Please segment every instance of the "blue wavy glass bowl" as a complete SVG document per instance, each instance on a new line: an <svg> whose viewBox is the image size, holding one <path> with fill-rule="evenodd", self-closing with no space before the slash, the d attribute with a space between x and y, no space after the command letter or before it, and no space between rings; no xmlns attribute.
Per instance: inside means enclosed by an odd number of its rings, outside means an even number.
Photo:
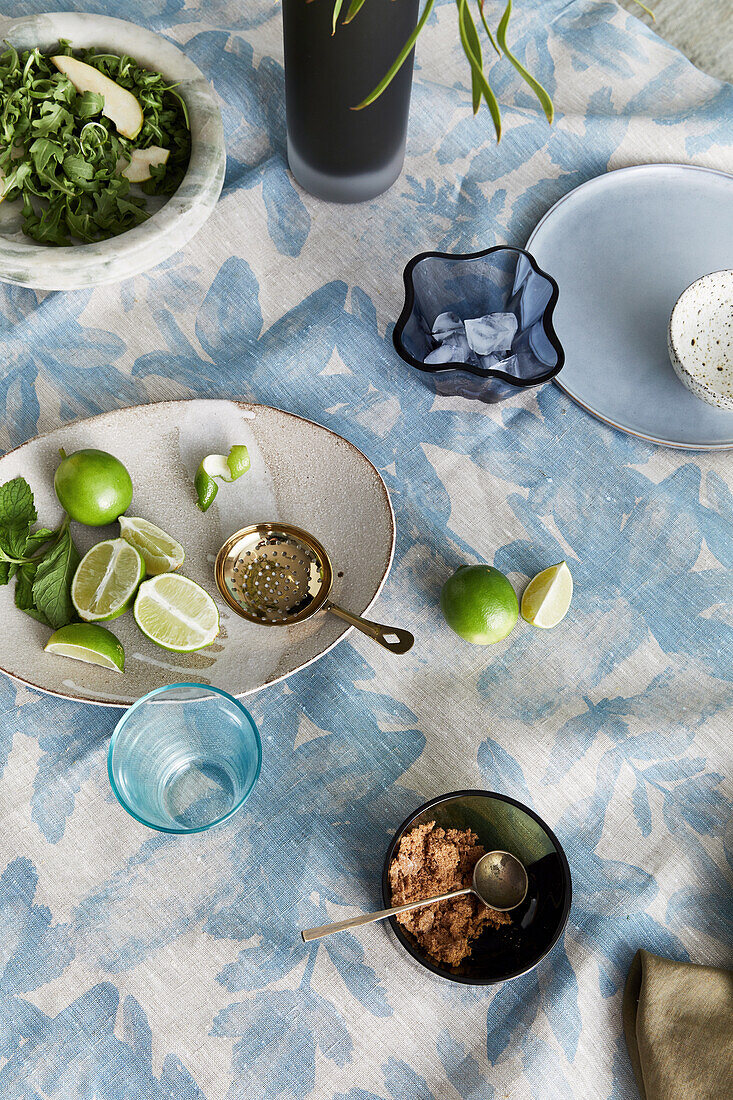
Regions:
<svg viewBox="0 0 733 1100"><path fill-rule="evenodd" d="M460 396L492 403L501 401L524 389L542 384L557 376L564 363L564 352L553 327L552 316L558 297L558 286L552 277L540 269L531 255L522 249L506 246L497 246L473 254L453 255L436 252L420 253L409 262L404 270L405 305L393 331L394 347L404 361L419 371L425 383L442 396ZM432 323L444 311L453 311L463 319L483 316L495 312L511 312L517 317L518 329L511 350L516 359L516 374L459 363L435 365L425 364L424 359L433 348Z"/></svg>

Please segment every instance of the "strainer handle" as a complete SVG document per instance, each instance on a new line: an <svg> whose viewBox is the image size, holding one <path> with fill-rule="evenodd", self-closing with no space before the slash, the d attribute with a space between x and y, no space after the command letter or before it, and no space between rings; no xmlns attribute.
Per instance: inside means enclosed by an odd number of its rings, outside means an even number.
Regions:
<svg viewBox="0 0 733 1100"><path fill-rule="evenodd" d="M345 621L376 641L385 648L395 653L401 654L410 650L414 643L414 637L409 631L396 627L389 626L370 621L329 602L325 609Z"/></svg>

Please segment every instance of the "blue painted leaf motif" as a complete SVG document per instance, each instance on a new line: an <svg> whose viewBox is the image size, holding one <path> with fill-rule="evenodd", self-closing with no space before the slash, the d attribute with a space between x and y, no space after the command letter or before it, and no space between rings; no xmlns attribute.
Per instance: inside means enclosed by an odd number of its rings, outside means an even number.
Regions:
<svg viewBox="0 0 733 1100"><path fill-rule="evenodd" d="M652 821L650 805L643 774L637 772L635 784L632 794L632 804L635 817L640 830L643 836L647 836L651 833L652 825Z"/></svg>
<svg viewBox="0 0 733 1100"><path fill-rule="evenodd" d="M347 1027L331 1003L307 988L294 991L287 990L263 993L255 1002L234 1003L217 1014L212 1029L212 1035L235 1039L233 1061L237 1084L229 1093L230 1100L238 1100L243 1087L254 1100L265 1100L274 1095L307 1095L315 1086L315 1062L316 1050L339 1066L345 1065L351 1056L353 1044ZM263 1034L271 1037L265 1045L262 1040Z"/></svg>
<svg viewBox="0 0 733 1100"><path fill-rule="evenodd" d="M390 1058L383 1068L385 1084L391 1096L396 1100L409 1096L418 1096L423 1100L436 1100L425 1079L401 1059Z"/></svg>
<svg viewBox="0 0 733 1100"><path fill-rule="evenodd" d="M489 738L484 741L478 750L478 763L484 774L490 789L525 797L531 802L527 785L522 769L516 760L503 748L495 741Z"/></svg>
<svg viewBox="0 0 733 1100"><path fill-rule="evenodd" d="M297 258L301 251L309 233L311 221L310 216L287 174L283 173L280 165L270 162L262 169L262 184L263 198L267 212L268 231L273 242L281 254Z"/></svg>
<svg viewBox="0 0 733 1100"><path fill-rule="evenodd" d="M48 906L33 904L39 874L29 859L21 857L10 862L0 876L0 940L4 943L3 967L0 977L0 991L9 994L22 994L33 990L63 973L75 955L67 924L54 924Z"/></svg>
<svg viewBox="0 0 733 1100"><path fill-rule="evenodd" d="M215 361L229 361L240 358L242 353L255 348L262 328L262 316L258 299L259 287L249 266L244 260L233 256L222 265L204 300L196 321L197 336L206 353Z"/></svg>
<svg viewBox="0 0 733 1100"><path fill-rule="evenodd" d="M540 1007L541 997L537 974L534 972L502 985L492 999L487 1015L487 1057L490 1065L495 1065L509 1045L515 1041L521 1041L522 1035L528 1032Z"/></svg>
<svg viewBox="0 0 733 1100"><path fill-rule="evenodd" d="M166 1057L160 1080L152 1073L149 1043L149 1027L145 1013L133 997L127 998L125 1007L124 1040L117 1039L114 1031L119 1005L119 993L113 984L104 982L93 986L52 1018L46 1017L43 1024L0 1070L0 1090L4 1100L28 1100L30 1086L49 1100L63 1100L82 1095L103 1100L127 1100L132 1097L153 1097L157 1100L207 1100L177 1058ZM80 1085L87 1091L79 1093Z"/></svg>
<svg viewBox="0 0 733 1100"><path fill-rule="evenodd" d="M579 996L577 979L564 946L559 944L550 954L540 972L541 983L543 991L543 1009L557 1041L562 1047L568 1060L572 1062L577 1052L581 1032L582 1022L578 1001Z"/></svg>
<svg viewBox="0 0 733 1100"><path fill-rule="evenodd" d="M387 992L380 981L374 969L366 964L364 948L355 936L342 933L340 937L333 936L323 942L331 960L351 994L375 1016L384 1017L392 1015L393 1010L389 1002Z"/></svg>
<svg viewBox="0 0 733 1100"><path fill-rule="evenodd" d="M448 1079L463 1100L491 1100L495 1092L492 1086L487 1084L478 1062L466 1049L463 1043L453 1037L448 1029L444 1029L438 1036L437 1051Z"/></svg>
<svg viewBox="0 0 733 1100"><path fill-rule="evenodd" d="M46 696L35 694L20 707L15 706L15 690L11 689L8 697L0 703L0 728L11 729L38 740L41 756L34 779L31 800L33 819L50 843L56 843L63 837L68 816L73 812L76 795L96 764L96 754L103 739L110 734L115 724L114 714L100 714L85 704L63 701L54 704L54 722L50 725L46 719L48 704ZM62 767L66 781L62 785L54 781Z"/></svg>

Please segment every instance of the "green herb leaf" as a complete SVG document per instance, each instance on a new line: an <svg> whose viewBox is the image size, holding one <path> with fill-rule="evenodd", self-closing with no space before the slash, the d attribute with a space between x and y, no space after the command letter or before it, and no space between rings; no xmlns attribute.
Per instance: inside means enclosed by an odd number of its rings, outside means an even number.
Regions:
<svg viewBox="0 0 733 1100"><path fill-rule="evenodd" d="M47 528L39 528L30 534L26 543L25 556L29 557L35 554L45 545L57 536L58 531L53 531Z"/></svg>
<svg viewBox="0 0 733 1100"><path fill-rule="evenodd" d="M529 73L508 48L506 40L506 33L512 10L512 0L508 0L497 30L497 39L505 55L523 79L533 91L540 103L546 116L548 123L552 124L554 115L554 106L551 98L542 85Z"/></svg>
<svg viewBox="0 0 733 1100"><path fill-rule="evenodd" d="M70 588L72 579L80 560L79 554L66 528L52 550L39 562L32 590L33 602L36 608L44 614L49 624L56 630L72 621L76 616L70 595Z"/></svg>
<svg viewBox="0 0 733 1100"><path fill-rule="evenodd" d="M87 91L77 97L75 105L75 113L78 118L86 119L91 118L101 113L103 109L105 100L103 94Z"/></svg>
<svg viewBox="0 0 733 1100"><path fill-rule="evenodd" d="M73 183L86 183L94 178L95 172L93 165L80 155L69 155L64 157L62 165L65 174Z"/></svg>
<svg viewBox="0 0 733 1100"><path fill-rule="evenodd" d="M37 518L32 492L27 482L21 476L0 486L0 560L23 558L26 552L26 546L31 527Z"/></svg>
<svg viewBox="0 0 733 1100"><path fill-rule="evenodd" d="M53 628L52 624L48 620L44 613L33 607L29 607L23 609L29 616L40 622L44 625Z"/></svg>
<svg viewBox="0 0 733 1100"><path fill-rule="evenodd" d="M28 610L34 607L33 592L33 586L35 579L38 566L37 562L27 562L18 568L16 575L15 604L20 610Z"/></svg>

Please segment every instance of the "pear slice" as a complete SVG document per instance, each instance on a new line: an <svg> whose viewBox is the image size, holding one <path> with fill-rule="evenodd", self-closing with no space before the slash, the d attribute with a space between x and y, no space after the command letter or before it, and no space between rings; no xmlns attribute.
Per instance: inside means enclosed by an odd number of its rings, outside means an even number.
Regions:
<svg viewBox="0 0 733 1100"><path fill-rule="evenodd" d="M129 162L121 161L124 166L120 174L133 183L141 183L151 178L151 167L165 164L169 156L169 150L156 146L151 146L145 149L136 149L131 152Z"/></svg>
<svg viewBox="0 0 733 1100"><path fill-rule="evenodd" d="M134 139L142 129L144 117L138 100L128 91L91 66L71 56L58 55L50 58L58 70L64 74L81 93L88 91L100 94L104 97L104 105L102 113L112 121L120 134L129 139Z"/></svg>

